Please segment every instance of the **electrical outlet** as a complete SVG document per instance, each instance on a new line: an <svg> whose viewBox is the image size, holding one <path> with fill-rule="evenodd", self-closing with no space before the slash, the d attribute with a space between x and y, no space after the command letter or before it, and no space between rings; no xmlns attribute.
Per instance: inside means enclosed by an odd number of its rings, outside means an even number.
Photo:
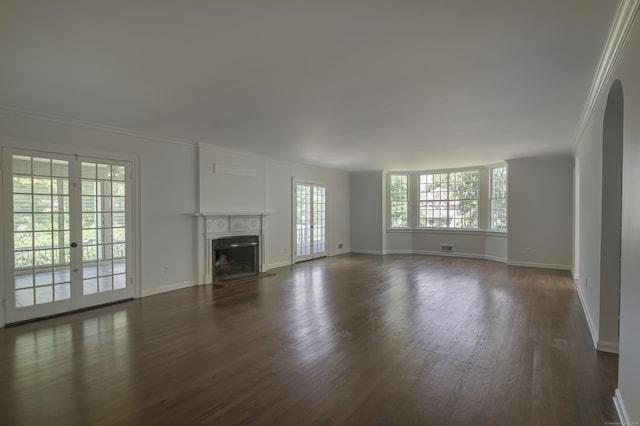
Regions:
<svg viewBox="0 0 640 426"><path fill-rule="evenodd" d="M343 243L339 243L338 246L338 248L341 248L339 249L343 248Z"/></svg>

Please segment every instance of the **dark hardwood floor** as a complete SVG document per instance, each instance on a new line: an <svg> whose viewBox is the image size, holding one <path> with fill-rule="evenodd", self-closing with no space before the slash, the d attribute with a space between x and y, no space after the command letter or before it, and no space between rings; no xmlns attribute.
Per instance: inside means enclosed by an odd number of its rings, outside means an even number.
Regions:
<svg viewBox="0 0 640 426"><path fill-rule="evenodd" d="M398 425L598 425L618 421L612 400L617 378L617 356L595 352L573 281L567 272L511 267L490 261L409 255L387 256L345 255L273 270L277 275L227 288L195 287L69 315L0 329L0 423L4 425L141 424L229 424L323 425L327 424Z"/></svg>

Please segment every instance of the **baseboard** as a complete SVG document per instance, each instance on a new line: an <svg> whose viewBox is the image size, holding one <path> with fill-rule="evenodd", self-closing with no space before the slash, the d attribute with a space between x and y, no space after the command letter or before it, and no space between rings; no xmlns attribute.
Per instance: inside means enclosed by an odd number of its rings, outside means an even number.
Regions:
<svg viewBox="0 0 640 426"><path fill-rule="evenodd" d="M486 255L483 257L487 260L489 260L507 264L508 263L508 259L506 258L498 257L496 256Z"/></svg>
<svg viewBox="0 0 640 426"><path fill-rule="evenodd" d="M573 279L575 280L579 280L579 275L578 273L574 273L573 275Z"/></svg>
<svg viewBox="0 0 640 426"><path fill-rule="evenodd" d="M620 419L620 424L624 426L627 425L637 425L638 422L633 423L627 410L619 388L618 387L615 391L613 399L614 403L618 416Z"/></svg>
<svg viewBox="0 0 640 426"><path fill-rule="evenodd" d="M598 332L594 324L587 304L585 298L583 294L583 289L578 284L577 291L583 310L592 339L594 348L598 349Z"/></svg>
<svg viewBox="0 0 640 426"><path fill-rule="evenodd" d="M346 254L348 254L352 251L348 249L341 249L329 253L329 257L341 255Z"/></svg>
<svg viewBox="0 0 640 426"><path fill-rule="evenodd" d="M410 250L387 250L382 254L387 255L407 255L416 254L414 251Z"/></svg>
<svg viewBox="0 0 640 426"><path fill-rule="evenodd" d="M293 265L291 260L287 260L287 261L278 262L271 264L267 265L265 270L264 271L264 272L268 271L272 269L289 266Z"/></svg>
<svg viewBox="0 0 640 426"><path fill-rule="evenodd" d="M188 282L175 283L166 285L159 287L148 289L142 289L142 297L145 297L153 295L167 292L181 289L194 286L198 284L194 281L186 281Z"/></svg>
<svg viewBox="0 0 640 426"><path fill-rule="evenodd" d="M544 263L529 262L515 261L508 261L506 265L513 266L532 267L536 268L553 269L564 270L571 271L571 265L552 264Z"/></svg>
<svg viewBox="0 0 640 426"><path fill-rule="evenodd" d="M382 255L385 253L383 251L369 250L355 249L351 249L350 251L351 253L360 254Z"/></svg>
<svg viewBox="0 0 640 426"><path fill-rule="evenodd" d="M596 348L598 351L610 353L615 354L619 354L619 343L617 342L611 342L607 341L599 340L596 346Z"/></svg>

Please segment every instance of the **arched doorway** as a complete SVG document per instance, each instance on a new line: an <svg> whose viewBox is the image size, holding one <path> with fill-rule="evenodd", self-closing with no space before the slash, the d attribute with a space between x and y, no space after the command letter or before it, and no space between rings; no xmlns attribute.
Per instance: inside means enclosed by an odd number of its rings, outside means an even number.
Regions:
<svg viewBox="0 0 640 426"><path fill-rule="evenodd" d="M600 278L600 316L598 350L618 353L619 332L621 248L622 195L623 135L623 89L620 81L616 80L610 88L603 121L602 158L602 210L601 233Z"/></svg>

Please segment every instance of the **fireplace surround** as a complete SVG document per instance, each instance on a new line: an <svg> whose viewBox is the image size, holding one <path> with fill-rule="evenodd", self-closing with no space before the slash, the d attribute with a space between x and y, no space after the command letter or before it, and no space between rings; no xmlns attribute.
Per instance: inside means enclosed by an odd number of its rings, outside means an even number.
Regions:
<svg viewBox="0 0 640 426"><path fill-rule="evenodd" d="M197 214L198 226L198 266L199 284L209 284L220 280L220 272L230 272L230 267L220 268L220 258L216 259L216 250L217 244L240 244L244 243L233 242L233 239L249 237L248 244L249 249L245 249L245 254L238 252L237 256L243 258L248 255L246 251L251 250L255 257L254 262L256 274L264 271L265 248L264 239L266 227L266 213L217 213L215 214ZM235 264L236 269L249 269L245 259L242 266ZM218 261L218 274L216 277L216 261ZM239 247L228 247L228 249L238 249ZM231 263L227 258L227 266ZM246 271L238 273L249 273ZM221 246L222 250L227 250ZM234 262L239 262L237 258Z"/></svg>

